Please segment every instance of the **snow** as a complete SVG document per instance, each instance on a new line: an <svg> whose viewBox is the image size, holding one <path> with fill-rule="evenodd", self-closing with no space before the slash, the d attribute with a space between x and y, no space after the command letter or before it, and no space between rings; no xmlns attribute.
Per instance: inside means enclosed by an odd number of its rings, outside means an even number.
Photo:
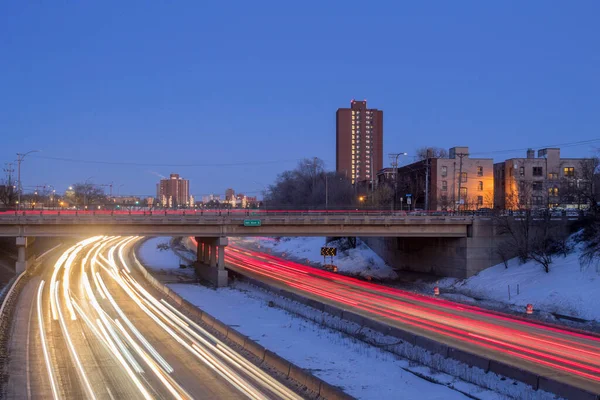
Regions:
<svg viewBox="0 0 600 400"><path fill-rule="evenodd" d="M172 237L156 237L147 240L140 246L138 253L141 263L147 268L156 272L167 273L174 275L181 279L185 277L190 278L195 277L195 272L193 268L180 268L180 264L188 264L186 261L182 260L179 256L169 249L165 250L161 250L156 247L160 244L170 245Z"/></svg>
<svg viewBox="0 0 600 400"><path fill-rule="evenodd" d="M397 273L388 265L372 250L364 243L357 238L356 247L345 250L340 250L342 244L337 240L326 245L338 248L338 252L332 263L338 267L338 272L350 275L368 277L379 279L397 279ZM326 246L324 237L286 237L282 238L233 238L232 243L242 246L252 246L253 248L270 249L274 252L284 254L286 258L294 259L302 263L322 266L324 260L320 253L321 247Z"/></svg>
<svg viewBox="0 0 600 400"><path fill-rule="evenodd" d="M501 377L424 350L390 336L379 333L268 292L243 282L236 282L230 287L216 290L193 284L168 284L170 288L195 305L259 343L302 368L309 370L315 375L360 399L404 398L409 399L457 399L476 398L484 400L497 400L509 398L544 400L554 398L551 394L534 390L525 384ZM179 272L174 268L179 258L173 254L165 256L172 251L159 252L156 248L157 243L169 243L169 238L158 238L146 242L140 249L144 264L156 267L165 282L164 267L173 274Z"/></svg>
<svg viewBox="0 0 600 400"><path fill-rule="evenodd" d="M465 399L469 397L446 386L430 382L419 377L405 369L409 367L409 362L374 347L318 325L303 318L296 317L279 308L269 307L265 301L253 295L253 291L245 286L243 291L233 288L227 288L215 290L196 285L173 284L168 286L185 299L269 349L299 366L309 370L322 379L332 384L343 388L347 393L361 399L405 398L434 399Z"/></svg>
<svg viewBox="0 0 600 400"><path fill-rule="evenodd" d="M600 321L600 309L597 305L600 297L600 274L595 266L582 267L579 261L579 257L581 253L581 245L574 245L577 241L576 235L570 239L574 246L574 251L566 256L555 255L549 273L545 273L542 266L532 261L521 264L517 258L510 260L506 269L503 263L489 268L472 277L461 281L445 280L439 283L440 286L450 288L469 296L499 301L524 307L528 304L532 304L535 309L591 320ZM508 297L510 287L510 301Z"/></svg>

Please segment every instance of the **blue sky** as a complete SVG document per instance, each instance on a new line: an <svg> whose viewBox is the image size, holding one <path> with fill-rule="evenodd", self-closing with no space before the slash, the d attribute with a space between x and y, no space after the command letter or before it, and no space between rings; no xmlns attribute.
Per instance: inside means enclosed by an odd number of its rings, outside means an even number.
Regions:
<svg viewBox="0 0 600 400"><path fill-rule="evenodd" d="M468 145L472 154L499 159L524 155L524 151L499 153L489 152L557 144L600 138L600 43L600 2L518 1L489 2L475 1L388 2L322 1L286 2L113 1L91 2L50 1L46 2L3 2L0 9L0 162L14 161L16 152L40 149L22 164L23 186L50 184L60 190L90 177L96 183L113 183L122 193L154 194L157 175L177 172L191 180L192 194L223 193L228 186L244 192L257 192L303 157L321 157L332 170L335 166L335 110L348 106L351 99L367 99L369 106L384 110L384 153L414 150L423 145L449 146ZM563 148L564 156L587 156L597 143ZM68 162L56 159L90 160L154 165L123 165Z"/></svg>

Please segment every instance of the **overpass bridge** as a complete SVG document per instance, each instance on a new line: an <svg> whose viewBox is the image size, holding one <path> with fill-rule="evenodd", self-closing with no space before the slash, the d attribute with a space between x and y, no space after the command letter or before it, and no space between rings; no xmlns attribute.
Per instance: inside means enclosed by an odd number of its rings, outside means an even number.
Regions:
<svg viewBox="0 0 600 400"><path fill-rule="evenodd" d="M380 212L341 212L335 211L301 212L281 211L252 213L236 212L154 212L66 211L28 211L0 213L0 236L18 237L31 236L130 235L145 236L187 236L210 237L243 236L353 236L400 237L404 236L417 237L468 237L468 227L473 224L473 217L459 216L408 215L404 213Z"/></svg>
<svg viewBox="0 0 600 400"><path fill-rule="evenodd" d="M200 276L220 286L227 283L227 274L224 264L224 251L230 236L297 236L360 237L388 263L401 270L410 270L451 277L466 278L502 261L496 250L503 238L499 236L493 219L489 216L424 214L411 216L404 212L376 211L251 211L247 210L175 211L61 211L42 211L0 212L0 236L16 237L18 250L17 271L26 270L28 262L28 245L32 238L54 236L91 236L98 235L121 236L191 236L197 239L198 270ZM555 222L566 227L570 218L552 218Z"/></svg>

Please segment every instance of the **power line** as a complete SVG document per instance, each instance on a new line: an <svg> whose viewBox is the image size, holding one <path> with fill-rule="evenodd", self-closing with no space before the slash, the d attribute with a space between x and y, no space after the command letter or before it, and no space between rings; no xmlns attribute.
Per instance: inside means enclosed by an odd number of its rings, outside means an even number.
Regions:
<svg viewBox="0 0 600 400"><path fill-rule="evenodd" d="M544 149L542 148L560 147L564 148L565 147L574 147L584 145L592 144L598 142L600 142L600 138L595 138L597 139L592 139L580 141L570 142L558 144L545 145L541 146L535 146L535 148L539 148ZM527 148L509 149L503 150L499 150L483 152L474 152L469 154L476 155L496 154L511 153L525 151L532 147Z"/></svg>
<svg viewBox="0 0 600 400"><path fill-rule="evenodd" d="M171 164L149 163L127 162L119 161L84 160L67 158L44 156L35 156L35 158L57 161L66 162L88 164L116 165L127 166L154 167L223 167L238 166L261 165L277 164L281 163L296 162L303 160L301 159L275 160L269 161L239 162L235 163L213 163L205 164L207 163L193 164Z"/></svg>

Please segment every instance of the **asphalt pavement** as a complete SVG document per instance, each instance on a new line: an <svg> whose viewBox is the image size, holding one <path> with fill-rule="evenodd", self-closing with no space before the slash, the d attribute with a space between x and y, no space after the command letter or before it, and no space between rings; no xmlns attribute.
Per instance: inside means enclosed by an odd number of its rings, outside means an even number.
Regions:
<svg viewBox="0 0 600 400"><path fill-rule="evenodd" d="M138 238L94 237L53 252L21 291L16 308L9 346L10 356L8 380L5 393L7 399L70 399L95 398L110 399L167 398L238 399L301 399L299 395L256 366L157 296L145 288L126 254Z"/></svg>

